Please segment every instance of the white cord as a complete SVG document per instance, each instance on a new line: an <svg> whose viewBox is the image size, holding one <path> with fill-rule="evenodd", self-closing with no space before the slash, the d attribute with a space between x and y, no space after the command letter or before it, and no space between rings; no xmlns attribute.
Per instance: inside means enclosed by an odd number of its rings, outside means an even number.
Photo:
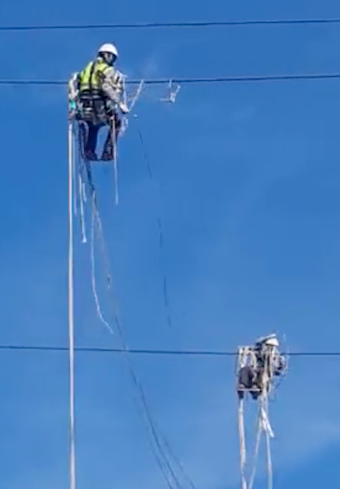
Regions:
<svg viewBox="0 0 340 489"><path fill-rule="evenodd" d="M271 446L271 441L270 439L274 437L274 435L270 426L269 421L269 413L268 398L266 395L265 402L265 408L267 423L267 429L265 430L266 436L266 440L267 462L267 467L268 485L268 489L273 489L273 474L272 467Z"/></svg>
<svg viewBox="0 0 340 489"><path fill-rule="evenodd" d="M72 124L69 123L68 139L69 177L68 189L69 191L69 241L68 286L69 316L69 364L70 386L70 489L76 489L75 453L75 432L74 428L75 424L74 391L74 303L73 280L73 166L73 143Z"/></svg>
<svg viewBox="0 0 340 489"><path fill-rule="evenodd" d="M82 236L82 243L87 243L86 232L85 224L84 211L85 195L83 181L79 171L78 178L78 187L79 195L80 215L81 226Z"/></svg>
<svg viewBox="0 0 340 489"><path fill-rule="evenodd" d="M73 143L74 133L73 126L72 122L69 122L70 126L72 124L72 172L72 180L74 187L76 184L76 167L75 148L75 144ZM77 202L76 193L73 189L73 201L74 215L77 216L78 211L77 206Z"/></svg>
<svg viewBox="0 0 340 489"><path fill-rule="evenodd" d="M117 151L116 130L115 117L112 118L112 123L111 127L112 135L113 154L114 166L114 174L115 194L115 204L117 205L119 204L118 183L118 162Z"/></svg>
<svg viewBox="0 0 340 489"><path fill-rule="evenodd" d="M101 309L96 287L96 281L95 258L95 229L96 223L98 226L98 221L99 217L96 211L95 205L92 201L92 211L91 234L90 246L91 252L91 276L92 288L96 306L97 314L100 320L112 335L114 335L114 332L107 321L104 318Z"/></svg>
<svg viewBox="0 0 340 489"><path fill-rule="evenodd" d="M242 489L247 489L246 477L245 473L246 459L245 433L244 426L244 400L242 399L240 400L239 401L239 409L238 414L239 428L240 450L240 455L241 475Z"/></svg>
<svg viewBox="0 0 340 489"><path fill-rule="evenodd" d="M259 404L258 410L257 429L255 445L252 463L252 469L249 481L248 488L248 489L252 489L254 484L257 469L257 465L260 445L262 432L262 426L261 413L262 415L261 406L261 396L258 400Z"/></svg>

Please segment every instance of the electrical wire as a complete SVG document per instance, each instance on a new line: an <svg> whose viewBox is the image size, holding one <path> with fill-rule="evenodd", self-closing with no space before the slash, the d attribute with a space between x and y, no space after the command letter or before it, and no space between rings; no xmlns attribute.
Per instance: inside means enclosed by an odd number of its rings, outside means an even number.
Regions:
<svg viewBox="0 0 340 489"><path fill-rule="evenodd" d="M157 464L163 475L169 489L175 489L173 484L179 489L181 485L177 476L176 471L169 457L171 457L177 468L181 473L183 478L190 484L191 489L195 489L194 484L185 473L183 468L174 454L169 444L163 435L161 434L153 417L145 395L144 389L139 381L130 359L128 347L126 341L124 329L118 315L116 301L112 288L112 279L110 269L110 262L102 225L97 204L96 193L92 177L91 169L89 165L85 165L87 176L87 181L92 204L92 211L95 216L96 228L101 249L104 269L106 277L107 290L110 296L110 303L115 324L115 331L118 336L127 369L133 389L133 396L138 410L145 424L148 434L148 440Z"/></svg>
<svg viewBox="0 0 340 489"><path fill-rule="evenodd" d="M139 390L139 385L138 380L135 374L130 361L126 359L126 354L125 356L126 364L133 386L137 389L133 391L133 397L138 411L142 419L146 425L148 436L148 441L155 458L155 460L161 471L164 477L169 489L175 489L171 481L171 475L175 480L175 474L171 473L171 469L164 458L162 458L162 451L157 438L157 433L150 417L150 413L146 412L145 405L145 399L142 391ZM106 259L106 248L103 236L102 224L98 209L96 192L92 176L92 172L89 165L85 164L82 168L86 176L86 182L88 189L90 199L92 203L92 218L95 219L91 230L99 232L100 244L105 247L104 253L105 257L105 266L107 266ZM108 283L108 288L111 289L111 276L106 269L106 280ZM122 353L126 353L127 347L123 340L122 349ZM117 311L116 301L114 300L114 315L116 318ZM119 337L122 330L118 326ZM138 395L138 393L142 395L142 400ZM109 326L110 332L114 333ZM118 318L116 320L120 326ZM136 396L136 390L139 391Z"/></svg>
<svg viewBox="0 0 340 489"><path fill-rule="evenodd" d="M303 73L301 74L262 75L236 76L204 77L189 78L153 79L143 79L144 84L151 85L169 84L170 81L177 84L201 84L224 83L260 82L281 81L306 80L321 80L340 79L340 73ZM26 85L33 86L63 86L68 84L68 81L58 80L38 80L0 79L0 85L11 85L22 86ZM126 84L140 84L142 80L137 79L128 81L127 79Z"/></svg>
<svg viewBox="0 0 340 489"><path fill-rule="evenodd" d="M85 353L123 353L147 355L158 355L163 356L167 355L178 356L229 356L236 357L237 353L232 351L214 350L175 350L153 349L130 349L118 348L96 347L83 347L79 346L74 348L74 352ZM25 351L68 352L69 348L65 346L37 345L6 345L2 344L0 347L0 351L18 351L22 350ZM289 356L308 357L340 357L340 351L328 352L314 352L289 352Z"/></svg>
<svg viewBox="0 0 340 489"><path fill-rule="evenodd" d="M66 24L52 25L34 25L12 26L0 26L0 31L32 31L55 30L82 30L105 29L136 29L159 28L193 28L216 27L237 27L244 26L297 25L310 25L315 24L319 25L326 24L340 24L340 18L329 18L317 19L279 19L257 20L221 21L198 21L176 22L150 22L134 23L82 24L64 25Z"/></svg>
<svg viewBox="0 0 340 489"><path fill-rule="evenodd" d="M159 248L161 256L162 265L163 283L163 298L164 306L166 314L167 323L170 328L172 327L172 323L171 310L168 292L168 280L167 275L165 270L164 257L164 231L163 220L159 211L156 217L158 230L159 244ZM158 191L158 198L160 202L160 194L161 194L159 186L154 178L153 172L148 156L144 139L139 124L137 123L136 127L139 140L140 140L143 157L150 181ZM135 122L137 122L139 118L135 117ZM155 206L157 209L160 206Z"/></svg>

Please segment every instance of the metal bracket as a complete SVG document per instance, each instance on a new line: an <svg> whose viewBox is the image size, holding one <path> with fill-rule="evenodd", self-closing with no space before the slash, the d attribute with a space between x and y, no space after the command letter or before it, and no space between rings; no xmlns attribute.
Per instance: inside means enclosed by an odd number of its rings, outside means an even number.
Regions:
<svg viewBox="0 0 340 489"><path fill-rule="evenodd" d="M168 90L168 97L166 98L161 98L160 101L166 102L175 103L177 95L181 87L178 83L174 83L173 80L171 80L169 81Z"/></svg>

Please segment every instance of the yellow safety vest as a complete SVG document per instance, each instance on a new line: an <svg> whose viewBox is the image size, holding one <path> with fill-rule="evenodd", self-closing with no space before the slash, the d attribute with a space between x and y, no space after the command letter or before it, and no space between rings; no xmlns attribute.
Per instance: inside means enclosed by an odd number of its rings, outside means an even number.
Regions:
<svg viewBox="0 0 340 489"><path fill-rule="evenodd" d="M103 78L103 76L107 71L111 70L110 66L105 63L104 61L100 60L91 61L79 75L79 91L81 92L85 90L90 90L91 88L94 90L100 90Z"/></svg>

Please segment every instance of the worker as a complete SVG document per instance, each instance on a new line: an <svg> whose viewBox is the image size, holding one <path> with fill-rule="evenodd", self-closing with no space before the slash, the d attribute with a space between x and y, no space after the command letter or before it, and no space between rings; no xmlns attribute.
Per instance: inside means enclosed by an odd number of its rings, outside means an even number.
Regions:
<svg viewBox="0 0 340 489"><path fill-rule="evenodd" d="M275 334L272 334L265 337L259 338L255 343L254 350L257 361L257 367L259 371L263 371L267 369L270 376L280 376L286 365L285 359L283 355L279 353L279 342Z"/></svg>
<svg viewBox="0 0 340 489"><path fill-rule="evenodd" d="M284 373L286 366L285 356L279 353L279 342L275 334L260 338L256 341L254 346L248 348L250 355L247 357L246 362L240 369L238 375L238 393L240 398L244 398L244 391L248 391L255 400L262 394L264 389L267 391L273 380L273 376L280 376Z"/></svg>
<svg viewBox="0 0 340 489"><path fill-rule="evenodd" d="M121 126L121 121L118 108L122 114L127 114L129 110L125 103L121 99L123 92L123 76L114 66L118 56L118 49L112 44L106 43L101 46L98 51L97 58L93 61L89 62L82 72L74 74L69 84L69 88L71 93L71 102L76 105L75 116L79 121L80 137L80 142L84 159L94 161L99 160L96 153L97 139L98 133L101 127L105 126L109 126L109 130L100 159L105 161L114 159L114 149Z"/></svg>

